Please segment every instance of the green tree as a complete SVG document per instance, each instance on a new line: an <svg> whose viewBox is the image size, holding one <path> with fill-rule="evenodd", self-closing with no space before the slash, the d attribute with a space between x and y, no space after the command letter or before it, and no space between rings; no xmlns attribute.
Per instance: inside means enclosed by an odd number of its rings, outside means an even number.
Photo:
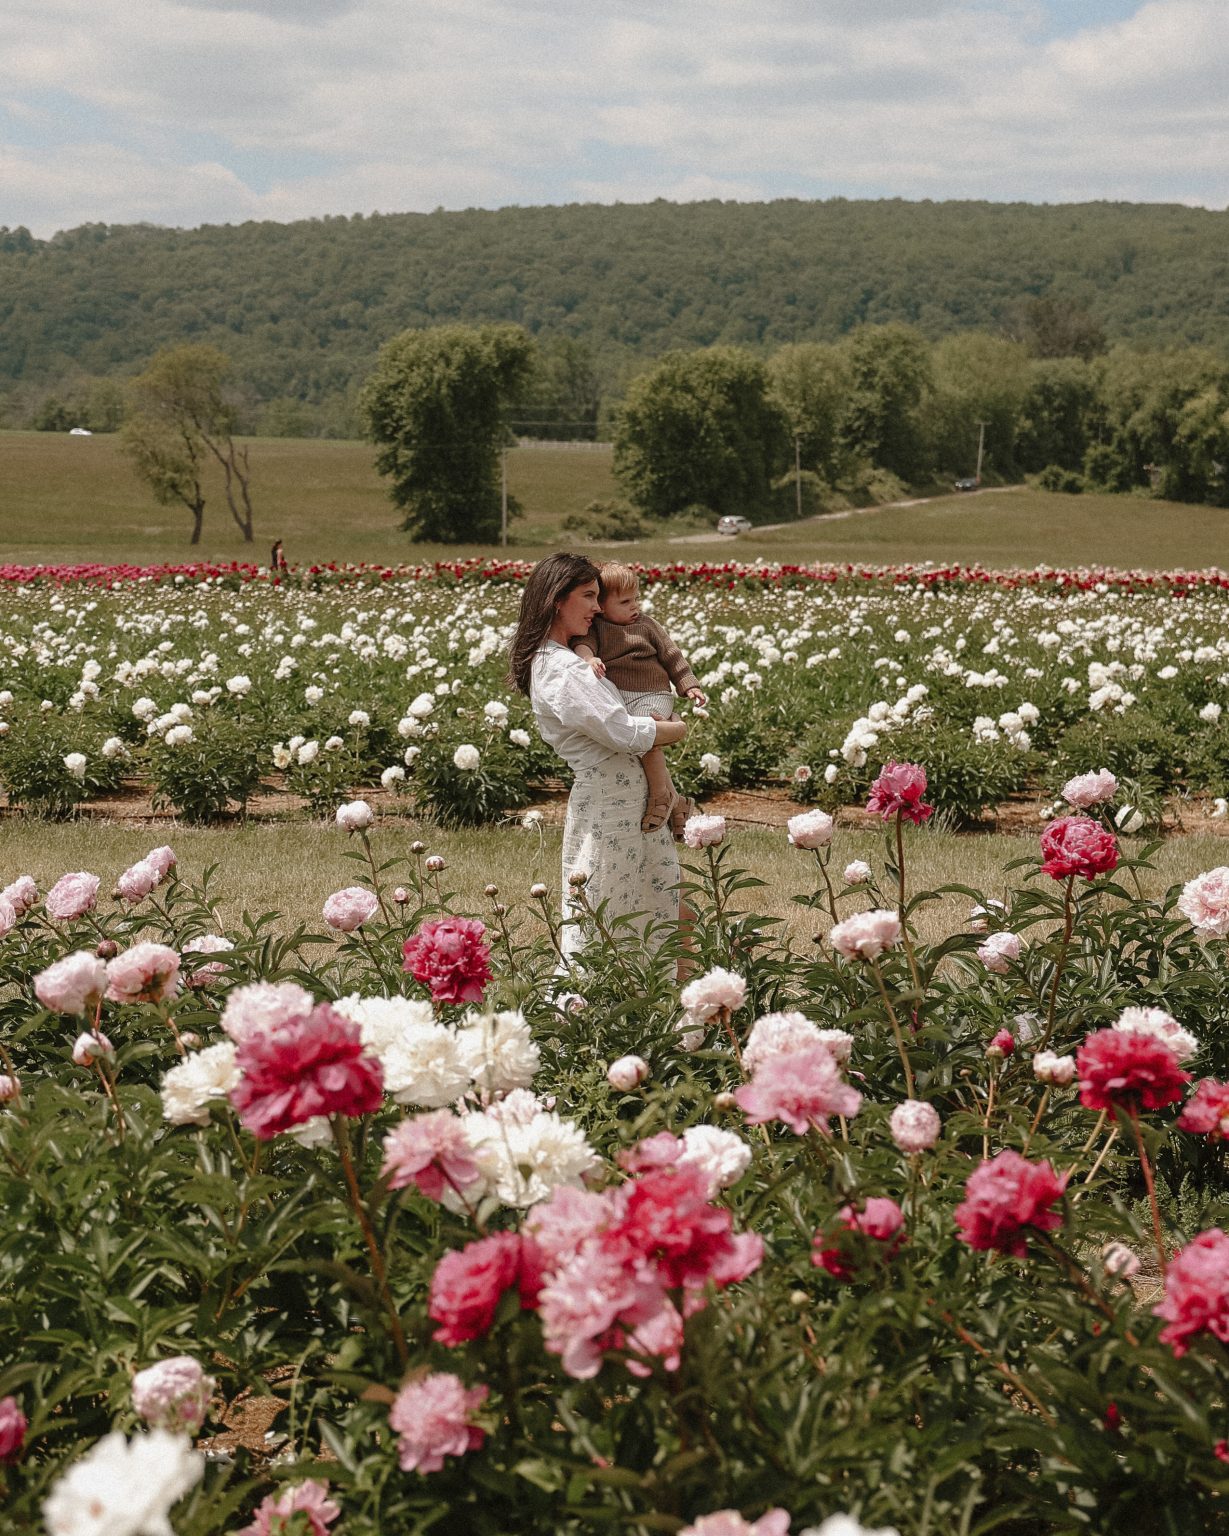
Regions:
<svg viewBox="0 0 1229 1536"><path fill-rule="evenodd" d="M782 408L770 394L768 368L750 353L734 347L717 347L690 352L671 352L630 386L615 437L615 471L634 501L647 513L661 518L698 503L720 514L742 514L754 519L769 507L772 481L790 461L788 423Z"/></svg>
<svg viewBox="0 0 1229 1536"><path fill-rule="evenodd" d="M844 351L836 345L817 343L799 343L780 348L768 361L771 393L785 415L791 434L797 437L800 465L834 486L844 477L847 467L839 430L849 384L849 369Z"/></svg>
<svg viewBox="0 0 1229 1536"><path fill-rule="evenodd" d="M921 334L906 325L863 326L848 337L844 347L851 377L841 428L842 441L849 450L870 463L888 469L907 481L921 478L931 469L923 425L923 405L933 384L929 348Z"/></svg>
<svg viewBox="0 0 1229 1536"><path fill-rule="evenodd" d="M596 440L603 391L590 346L569 336L538 341L531 372L513 408L511 425L514 432L525 437L552 440Z"/></svg>
<svg viewBox="0 0 1229 1536"><path fill-rule="evenodd" d="M1087 464L1090 477L1111 490L1127 490L1137 486L1153 488L1168 499L1223 504L1227 493L1225 467L1229 462L1229 366L1213 353L1196 347L1139 353L1119 347L1102 364L1101 398L1103 418L1099 442L1089 449Z"/></svg>
<svg viewBox="0 0 1229 1536"><path fill-rule="evenodd" d="M1053 464L1070 471L1081 470L1098 411L1097 377L1092 366L1078 358L1037 359L1030 364L1020 408L1016 434L1017 460L1024 471L1033 473Z"/></svg>
<svg viewBox="0 0 1229 1536"><path fill-rule="evenodd" d="M199 493L201 461L211 456L222 469L227 505L246 542L254 539L248 449L234 442L236 407L227 389L230 363L226 355L210 345L190 344L161 350L131 385L135 409L122 443L138 475L146 480L158 501L181 500L192 509L197 502L185 500L182 490L194 483ZM203 502L196 516L192 543L198 543Z"/></svg>
<svg viewBox="0 0 1229 1536"><path fill-rule="evenodd" d="M970 331L943 338L932 349L933 390L926 404L926 432L939 468L956 475L969 475L975 466L981 423L984 427L985 464L1004 475L1013 474L1016 466L1015 442L1020 411L1027 384L1028 357L1020 345L983 332Z"/></svg>
<svg viewBox="0 0 1229 1536"><path fill-rule="evenodd" d="M530 375L534 343L519 325L490 325L477 328L456 325L403 332L381 349L376 366L359 395L359 412L365 436L378 446L376 468L391 481L390 496L403 515L402 526L416 539L448 543L489 541L498 535L502 513L497 454L510 439L509 408Z"/></svg>

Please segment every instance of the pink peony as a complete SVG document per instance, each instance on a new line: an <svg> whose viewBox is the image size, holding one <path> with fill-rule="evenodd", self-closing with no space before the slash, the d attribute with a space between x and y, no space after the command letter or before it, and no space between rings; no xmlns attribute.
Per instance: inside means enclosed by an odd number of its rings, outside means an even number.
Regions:
<svg viewBox="0 0 1229 1536"><path fill-rule="evenodd" d="M18 914L12 903L0 895L0 938L4 937L11 931L18 921Z"/></svg>
<svg viewBox="0 0 1229 1536"><path fill-rule="evenodd" d="M28 1421L15 1398L11 1396L0 1398L0 1463L14 1462L20 1454L28 1425Z"/></svg>
<svg viewBox="0 0 1229 1536"><path fill-rule="evenodd" d="M224 977L227 970L226 964L220 960L194 963L187 961L186 957L190 955L222 955L234 949L233 941L217 935L207 934L188 940L182 947L181 957L184 961L184 980L186 985L195 989L200 989L208 986Z"/></svg>
<svg viewBox="0 0 1229 1536"><path fill-rule="evenodd" d="M1178 908L1190 922L1200 938L1223 938L1229 935L1229 868L1221 866L1200 874L1185 885L1177 901Z"/></svg>
<svg viewBox="0 0 1229 1536"><path fill-rule="evenodd" d="M316 1003L312 995L297 983L289 982L274 983L256 982L234 988L228 995L220 1020L223 1030L238 1044L255 1035L275 1030L310 1012Z"/></svg>
<svg viewBox="0 0 1229 1536"><path fill-rule="evenodd" d="M31 875L25 874L20 876L0 893L0 897L12 906L18 919L37 904L39 897L36 883Z"/></svg>
<svg viewBox="0 0 1229 1536"><path fill-rule="evenodd" d="M159 884L165 881L177 862L176 855L169 845L164 845L152 850L145 857L145 862L155 870Z"/></svg>
<svg viewBox="0 0 1229 1536"><path fill-rule="evenodd" d="M835 1230L817 1232L813 1243L812 1264L843 1280L852 1279L865 1264L879 1262L891 1257L900 1247L903 1212L895 1201L886 1197L869 1197L860 1210L849 1204L842 1206L835 1215Z"/></svg>
<svg viewBox="0 0 1229 1536"><path fill-rule="evenodd" d="M1111 800L1117 792L1118 784L1114 774L1105 768L1071 778L1062 788L1062 798L1075 809L1085 810L1095 805Z"/></svg>
<svg viewBox="0 0 1229 1536"><path fill-rule="evenodd" d="M622 1253L632 1266L637 1258L651 1261L663 1286L672 1289L686 1286L701 1288L710 1280L722 1286L743 1278L757 1267L762 1248L754 1234L752 1244L732 1233L733 1216L728 1209L709 1203L709 1180L699 1168L685 1166L675 1170L656 1169L640 1175L617 1193L618 1217L600 1239L607 1252Z"/></svg>
<svg viewBox="0 0 1229 1536"><path fill-rule="evenodd" d="M79 1066L88 1067L101 1058L110 1058L114 1056L114 1047L108 1037L103 1033L86 1031L78 1036L72 1048L72 1060Z"/></svg>
<svg viewBox="0 0 1229 1536"><path fill-rule="evenodd" d="M1162 1107L1181 1098L1184 1085L1191 1080L1191 1075L1181 1069L1177 1056L1170 1047L1152 1035L1110 1028L1097 1031L1089 1035L1076 1053L1080 1100L1085 1107L1097 1110L1122 1109L1129 1115Z"/></svg>
<svg viewBox="0 0 1229 1536"><path fill-rule="evenodd" d="M490 950L485 941L486 928L480 921L452 916L423 922L403 946L403 968L428 987L434 1001L445 1003L476 1003L482 1000L484 990L491 977Z"/></svg>
<svg viewBox="0 0 1229 1536"><path fill-rule="evenodd" d="M738 1511L731 1509L720 1510L698 1518L678 1532L678 1536L788 1536L791 1515L784 1508L774 1507L753 1522L748 1522Z"/></svg>
<svg viewBox="0 0 1229 1536"><path fill-rule="evenodd" d="M872 870L869 864L861 860L853 860L843 870L843 878L848 885L858 885L868 883L872 876Z"/></svg>
<svg viewBox="0 0 1229 1536"><path fill-rule="evenodd" d="M1036 1053L1033 1058L1033 1068L1035 1077L1040 1081L1054 1085L1065 1086L1074 1081L1077 1071L1075 1058L1069 1055L1060 1055L1047 1049Z"/></svg>
<svg viewBox="0 0 1229 1536"><path fill-rule="evenodd" d="M490 1390L485 1384L468 1389L458 1377L449 1373L433 1372L408 1382L398 1394L389 1414L390 1425L399 1435L399 1465L403 1471L435 1472L442 1469L445 1457L461 1455L481 1447L486 1432L472 1421L472 1415L485 1402Z"/></svg>
<svg viewBox="0 0 1229 1536"><path fill-rule="evenodd" d="M366 801L357 800L352 802L342 804L336 811L336 825L348 832L361 831L371 826L374 820L374 814L371 807Z"/></svg>
<svg viewBox="0 0 1229 1536"><path fill-rule="evenodd" d="M750 1082L735 1090L734 1098L752 1125L780 1119L799 1136L813 1127L827 1131L828 1116L835 1114L851 1117L857 1114L861 1104L861 1095L843 1081L831 1052L820 1043L792 1051L774 1053L760 1061Z"/></svg>
<svg viewBox="0 0 1229 1536"><path fill-rule="evenodd" d="M325 900L322 914L326 925L337 931L347 933L355 931L371 918L379 908L379 901L374 893L363 887L348 887L334 893Z"/></svg>
<svg viewBox="0 0 1229 1536"><path fill-rule="evenodd" d="M1004 1028L995 1033L986 1051L986 1056L992 1060L1002 1060L1008 1057L1015 1051L1015 1038L1008 1029Z"/></svg>
<svg viewBox="0 0 1229 1536"><path fill-rule="evenodd" d="M929 1102L911 1099L907 1099L894 1108L890 1117L890 1132L897 1147L908 1155L913 1155L932 1148L937 1141L941 1131L941 1122L938 1113Z"/></svg>
<svg viewBox="0 0 1229 1536"><path fill-rule="evenodd" d="M1172 1345L1175 1356L1186 1354L1191 1336L1207 1331L1224 1344L1229 1344L1229 1235L1217 1227L1197 1235L1170 1263L1166 1273L1163 1300L1153 1308L1154 1314L1167 1320L1168 1325L1160 1334L1161 1341Z"/></svg>
<svg viewBox="0 0 1229 1536"><path fill-rule="evenodd" d="M382 1170L392 1190L413 1185L428 1198L439 1202L447 1188L459 1192L479 1178L479 1169L473 1158L473 1151L460 1119L444 1108L406 1118L385 1137Z"/></svg>
<svg viewBox="0 0 1229 1536"><path fill-rule="evenodd" d="M1018 961L1021 953L1021 941L1018 935L1008 932L998 932L988 936L977 951L978 957L989 972L1002 975L1008 974L1011 962Z"/></svg>
<svg viewBox="0 0 1229 1536"><path fill-rule="evenodd" d="M694 849L717 845L723 841L726 831L726 819L719 815L696 814L686 820L683 831L683 841L687 847Z"/></svg>
<svg viewBox="0 0 1229 1536"><path fill-rule="evenodd" d="M733 1013L742 1006L746 995L746 981L741 975L717 967L689 982L680 992L680 1001L687 1014L696 1022L705 1022L722 1012Z"/></svg>
<svg viewBox="0 0 1229 1536"><path fill-rule="evenodd" d="M65 921L77 919L95 907L100 883L99 877L83 871L63 875L48 893L44 903L46 912L54 919Z"/></svg>
<svg viewBox="0 0 1229 1536"><path fill-rule="evenodd" d="M882 768L870 792L867 805L868 812L879 815L886 821L897 815L919 826L935 812L933 806L921 802L927 787L927 778L924 770L919 764L887 762Z"/></svg>
<svg viewBox="0 0 1229 1536"><path fill-rule="evenodd" d="M618 1091L631 1092L645 1080L649 1073L649 1064L640 1057L633 1054L616 1059L608 1068L606 1075L609 1085Z"/></svg>
<svg viewBox="0 0 1229 1536"><path fill-rule="evenodd" d="M1141 1269L1141 1259L1127 1244L1112 1240L1102 1248L1101 1256L1104 1269L1107 1274L1124 1281L1132 1279Z"/></svg>
<svg viewBox="0 0 1229 1536"><path fill-rule="evenodd" d="M160 883L157 869L148 860L143 859L124 871L118 878L116 884L116 891L121 898L135 904L143 899Z"/></svg>
<svg viewBox="0 0 1229 1536"><path fill-rule="evenodd" d="M340 1505L328 1498L328 1483L320 1480L310 1479L285 1489L280 1493L267 1495L256 1509L252 1522L240 1531L236 1536L285 1536L286 1531L293 1531L296 1536L328 1536L327 1527L341 1515ZM291 1524L296 1515L303 1516L306 1523L296 1520Z"/></svg>
<svg viewBox="0 0 1229 1536"><path fill-rule="evenodd" d="M137 1373L132 1382L132 1406L151 1428L162 1429L174 1434L195 1436L204 1420L209 1401L216 1387L215 1379L204 1374L198 1362L190 1356L177 1356L154 1364Z"/></svg>
<svg viewBox="0 0 1229 1536"><path fill-rule="evenodd" d="M17 1076L4 1073L0 1073L0 1103L10 1102L19 1097L21 1090L20 1080Z"/></svg>
<svg viewBox="0 0 1229 1536"><path fill-rule="evenodd" d="M107 986L105 995L108 1000L121 1003L157 1002L174 998L179 992L180 956L166 945L149 942L141 942L122 952L106 965Z"/></svg>
<svg viewBox="0 0 1229 1536"><path fill-rule="evenodd" d="M966 1198L955 1210L955 1220L961 1231L961 1240L976 1250L995 1250L1022 1258L1027 1252L1026 1227L1045 1232L1062 1227L1063 1214L1050 1208L1062 1198L1068 1175L1056 1175L1049 1161L1035 1164L1008 1148L989 1161L981 1164L965 1182Z"/></svg>
<svg viewBox="0 0 1229 1536"><path fill-rule="evenodd" d="M449 1251L441 1258L432 1277L428 1313L439 1326L432 1335L436 1341L451 1347L482 1336L489 1330L503 1293L515 1286L519 1289L522 1308L535 1308L540 1290L542 1257L533 1242L515 1233L500 1232L467 1244L463 1249Z"/></svg>
<svg viewBox="0 0 1229 1536"><path fill-rule="evenodd" d="M239 1042L235 1062L242 1076L228 1097L246 1128L263 1141L317 1116L340 1115L355 1116L376 1112L382 1103L382 1070L378 1059L364 1054L359 1027L322 1003L308 1013L286 1020L276 1031L254 1034Z"/></svg>
<svg viewBox="0 0 1229 1536"><path fill-rule="evenodd" d="M93 952L81 950L70 954L55 962L34 978L35 995L44 1006L54 1011L69 1014L81 1014L96 1009L104 994L107 984L107 966Z"/></svg>
<svg viewBox="0 0 1229 1536"><path fill-rule="evenodd" d="M872 961L901 941L902 931L900 919L895 911L877 909L854 915L835 925L830 931L829 939L835 950L848 960L858 959Z"/></svg>
<svg viewBox="0 0 1229 1536"><path fill-rule="evenodd" d="M1169 1047L1182 1063L1198 1053L1199 1045L1197 1039L1180 1025L1176 1019L1160 1007L1125 1007L1111 1027L1120 1031L1131 1031L1154 1036Z"/></svg>
<svg viewBox="0 0 1229 1536"><path fill-rule="evenodd" d="M524 1230L534 1241L542 1257L544 1269L552 1273L578 1251L584 1241L604 1229L610 1220L612 1195L601 1194L564 1185L556 1187L545 1200L534 1206L526 1217Z"/></svg>
<svg viewBox="0 0 1229 1536"><path fill-rule="evenodd" d="M832 838L834 826L833 818L821 810L815 809L790 817L787 823L788 841L795 847L806 850L816 850L829 844Z"/></svg>
<svg viewBox="0 0 1229 1536"><path fill-rule="evenodd" d="M1078 875L1090 881L1100 874L1112 871L1118 864L1118 846L1115 836L1090 818L1083 816L1067 816L1054 819L1041 835L1041 851L1045 859L1040 869L1057 880Z"/></svg>
<svg viewBox="0 0 1229 1536"><path fill-rule="evenodd" d="M1176 1123L1178 1129L1195 1134L1207 1135L1212 1142L1229 1140L1229 1083L1222 1083L1211 1077L1198 1082L1194 1093L1184 1107Z"/></svg>

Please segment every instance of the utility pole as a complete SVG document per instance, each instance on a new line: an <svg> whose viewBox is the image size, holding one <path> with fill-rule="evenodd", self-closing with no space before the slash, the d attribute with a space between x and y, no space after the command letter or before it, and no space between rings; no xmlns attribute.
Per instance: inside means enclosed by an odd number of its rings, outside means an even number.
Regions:
<svg viewBox="0 0 1229 1536"><path fill-rule="evenodd" d="M501 448L501 534L500 541L501 545L506 547L508 540L508 491L507 468L507 445Z"/></svg>
<svg viewBox="0 0 1229 1536"><path fill-rule="evenodd" d="M796 517L800 521L803 514L802 501L800 448L801 436L800 432L794 432L795 458L796 508Z"/></svg>
<svg viewBox="0 0 1229 1536"><path fill-rule="evenodd" d="M980 486L983 459L984 445L985 421L978 422L979 430L979 441L975 477L978 485Z"/></svg>

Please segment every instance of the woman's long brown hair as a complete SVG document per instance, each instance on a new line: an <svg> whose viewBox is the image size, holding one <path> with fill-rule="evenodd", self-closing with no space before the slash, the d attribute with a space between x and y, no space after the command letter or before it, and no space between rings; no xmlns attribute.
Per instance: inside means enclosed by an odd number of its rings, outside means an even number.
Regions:
<svg viewBox="0 0 1229 1536"><path fill-rule="evenodd" d="M538 562L527 580L523 591L517 628L510 647L507 681L511 688L528 695L533 659L540 649L555 618L556 605L577 587L598 579L597 567L584 556L559 551Z"/></svg>

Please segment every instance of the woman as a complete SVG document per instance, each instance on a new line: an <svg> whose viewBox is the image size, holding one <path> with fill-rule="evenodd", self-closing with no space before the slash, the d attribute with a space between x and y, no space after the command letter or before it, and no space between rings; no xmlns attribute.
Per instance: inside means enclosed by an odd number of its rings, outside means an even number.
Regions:
<svg viewBox="0 0 1229 1536"><path fill-rule="evenodd" d="M583 556L558 552L538 562L525 585L517 630L511 646L509 684L530 697L540 735L572 768L575 780L568 801L562 856L564 925L562 947L565 958L572 959L583 944L570 893L569 875L586 874L585 899L594 908L607 901L612 917L635 913L642 928L678 920L678 860L668 826L643 834L640 825L645 806L646 782L638 760L650 747L682 741L687 729L683 721L631 717L614 685L595 676L586 662L569 649L570 640L586 635L599 608L597 568Z"/></svg>

